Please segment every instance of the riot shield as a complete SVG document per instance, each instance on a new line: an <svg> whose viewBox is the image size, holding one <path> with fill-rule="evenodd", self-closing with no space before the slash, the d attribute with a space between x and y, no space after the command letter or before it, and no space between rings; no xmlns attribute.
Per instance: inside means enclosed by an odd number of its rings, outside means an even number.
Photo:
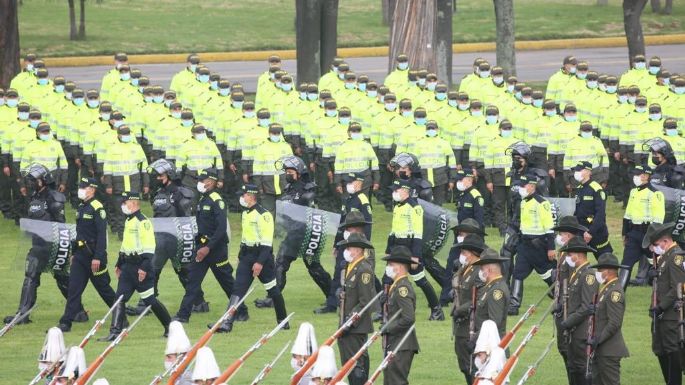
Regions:
<svg viewBox="0 0 685 385"><path fill-rule="evenodd" d="M186 264L192 262L195 255L195 238L197 234L197 226L195 217L168 217L164 218L151 218L156 240L156 253L164 253L172 262L175 268L179 268L179 264Z"/></svg>
<svg viewBox="0 0 685 385"><path fill-rule="evenodd" d="M309 261L320 261L321 254L327 250L331 251L340 220L339 214L282 201L276 201L276 216L274 240L274 247L278 247L276 256L301 257Z"/></svg>
<svg viewBox="0 0 685 385"><path fill-rule="evenodd" d="M545 199L549 200L551 204L553 219L555 225L558 225L560 218L567 216L572 216L575 212L576 202L575 198L565 198L545 197Z"/></svg>
<svg viewBox="0 0 685 385"><path fill-rule="evenodd" d="M69 224L57 222L44 221L22 218L20 221L20 228L25 234L31 238L32 248L40 249L42 253L47 254L48 261L43 272L51 272L54 274L69 274L69 260L72 250L72 243L76 238L76 228L74 224Z"/></svg>
<svg viewBox="0 0 685 385"><path fill-rule="evenodd" d="M457 225L457 213L418 198L418 201L424 211L422 241L423 239L422 254L425 257L435 257L444 245L448 243L448 239L451 233L450 229Z"/></svg>
<svg viewBox="0 0 685 385"><path fill-rule="evenodd" d="M664 223L673 222L675 223L675 228L673 231L674 240L681 242L685 242L685 190L676 189L660 185L654 185L655 188L663 193L665 200L665 212Z"/></svg>

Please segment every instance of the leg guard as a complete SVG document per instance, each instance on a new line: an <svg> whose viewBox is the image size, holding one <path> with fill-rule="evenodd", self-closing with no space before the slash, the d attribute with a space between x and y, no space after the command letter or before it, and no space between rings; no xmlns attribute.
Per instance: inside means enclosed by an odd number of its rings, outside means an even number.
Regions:
<svg viewBox="0 0 685 385"><path fill-rule="evenodd" d="M331 283L331 278L330 274L326 272L322 265L317 261L313 261L308 263L305 257L304 262L310 276L321 290L326 297L330 291Z"/></svg>
<svg viewBox="0 0 685 385"><path fill-rule="evenodd" d="M267 291L269 297L273 300L277 321L279 322L287 317L287 312L284 299L280 291L277 286L272 288Z"/></svg>

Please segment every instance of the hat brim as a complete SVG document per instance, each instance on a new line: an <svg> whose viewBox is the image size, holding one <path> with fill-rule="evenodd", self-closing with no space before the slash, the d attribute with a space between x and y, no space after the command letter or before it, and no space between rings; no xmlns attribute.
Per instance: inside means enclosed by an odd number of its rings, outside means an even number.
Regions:
<svg viewBox="0 0 685 385"><path fill-rule="evenodd" d="M577 252L586 253L595 252L597 251L593 248L589 246L573 246L569 247L564 247L560 248L559 252Z"/></svg>
<svg viewBox="0 0 685 385"><path fill-rule="evenodd" d="M339 225L339 228L342 229L350 227L361 226L369 225L373 223L374 222L366 221L355 221L353 222L345 222Z"/></svg>
<svg viewBox="0 0 685 385"><path fill-rule="evenodd" d="M414 263L411 258L412 257L402 256L393 256L392 254L382 258L384 261L389 262L393 262L400 263L408 265L410 265Z"/></svg>
<svg viewBox="0 0 685 385"><path fill-rule="evenodd" d="M486 245L482 244L477 244L464 242L462 243L458 243L453 246L456 248L458 248L462 250L467 250L475 252L479 254L483 252L487 247Z"/></svg>
<svg viewBox="0 0 685 385"><path fill-rule="evenodd" d="M564 225L559 225L561 226L556 226L552 228L553 231L562 232L568 232L572 233L581 232L589 232L589 229L584 226L580 225L577 226L579 227Z"/></svg>
<svg viewBox="0 0 685 385"><path fill-rule="evenodd" d="M485 231L480 228L476 228L472 226L459 224L451 228L454 230L464 232L471 233L483 236L487 236L487 232L486 234Z"/></svg>
<svg viewBox="0 0 685 385"><path fill-rule="evenodd" d="M618 264L605 263L601 264L597 263L599 264L592 265L589 267L596 269L629 269L629 267L624 265Z"/></svg>
<svg viewBox="0 0 685 385"><path fill-rule="evenodd" d="M370 242L352 241L345 240L338 242L336 246L341 247L357 247L367 249L374 249L374 247Z"/></svg>
<svg viewBox="0 0 685 385"><path fill-rule="evenodd" d="M473 265L480 266L490 264L498 264L503 263L509 261L509 259L507 258L484 258L476 261L471 264Z"/></svg>
<svg viewBox="0 0 685 385"><path fill-rule="evenodd" d="M646 234L642 242L642 248L648 248L652 243L665 236L668 235L672 236L672 233L675 227L675 223L665 227L659 230L652 234Z"/></svg>

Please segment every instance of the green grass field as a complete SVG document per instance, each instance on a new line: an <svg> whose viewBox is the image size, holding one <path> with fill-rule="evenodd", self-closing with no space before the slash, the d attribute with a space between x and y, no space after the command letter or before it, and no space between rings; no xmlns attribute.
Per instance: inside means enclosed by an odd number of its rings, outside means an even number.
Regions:
<svg viewBox="0 0 685 385"><path fill-rule="evenodd" d="M20 10L20 35L22 51L33 51L43 56L61 56L110 54L116 51L139 53L215 52L220 51L290 49L295 47L295 13L294 0L207 0L200 2L173 0L104 0L99 4L92 0L86 2L86 23L87 41L69 42L69 22L67 2L60 0L26 0ZM598 7L595 0L517 0L515 4L516 36L518 40L534 40L562 38L619 36L624 35L621 0L609 0L609 6ZM389 27L382 25L381 0L340 0L338 31L338 46L347 47L387 45ZM453 22L454 42L475 42L494 41L495 34L493 2L473 0L459 0ZM653 14L648 6L643 15L644 33L648 35L678 33L685 31L685 6L676 1L672 15L666 16Z"/></svg>
<svg viewBox="0 0 685 385"><path fill-rule="evenodd" d="M32 317L34 323L17 327L0 340L0 385L27 383L37 372L36 359L43 342L45 330L56 324L63 310L65 301L59 293L51 276L44 273L38 299L38 307ZM321 344L337 327L337 315L315 315L311 312L324 299L309 277L302 263L296 260L289 273L285 296L288 310L295 313L291 330L279 333L272 341L251 357L233 380L233 384L248 383L288 340L294 339L300 322L309 321L315 325L318 340ZM124 343L111 354L98 374L109 379L112 384L147 384L163 367L163 352L166 342L161 336L161 328L154 315L146 318ZM417 330L422 351L414 360L410 380L412 384L454 383L463 385L463 378L458 371L451 338L451 322L428 322L428 310L424 296L418 289ZM623 332L632 356L622 362L623 385L640 385L660 382L660 371L650 348L651 339L648 314L650 288L629 288ZM0 226L0 285L3 289L3 299L0 303L0 314L5 315L15 311L23 278L23 263L29 243L9 221L1 221ZM254 308L251 301L266 294L260 285L248 301L251 318L248 323L236 323L232 333L215 336L210 344L221 367L227 367L260 337L275 325L273 309L259 310ZM203 286L211 308L211 313L193 316L187 330L192 342L197 340L206 329L205 325L216 319L225 309L226 299L210 273ZM511 381L515 384L528 364L534 361L553 335L552 320L548 318L542 329L525 351ZM539 368L537 375L530 380L529 384L562 383L566 380L561 359L555 347ZM167 265L160 284L161 298L172 314L176 311L183 291L172 271ZM373 243L382 250L389 228L390 214L378 208L375 213ZM609 205L609 223L612 243L616 248L620 243L620 220L623 210L612 201ZM91 316L91 321L105 313L106 308L90 285L82 299ZM287 355L280 361L264 384L286 384L291 373ZM525 303L529 303L542 294L545 285L533 274L526 282ZM75 323L71 332L66 334L66 344L77 344L92 325ZM92 360L106 347L105 343L91 341L86 350L87 359ZM514 348L540 315L534 315L511 344ZM490 228L486 242L498 250L501 238ZM380 348L378 344L371 348L371 367L380 363ZM240 238L237 214L230 214L234 240ZM112 260L117 254L118 240L110 235L109 255ZM237 245L234 241L231 245L231 263L236 265ZM323 263L330 271L331 261L327 257ZM444 265L446 253L443 249L439 258ZM513 326L517 317L510 317L508 325ZM380 263L375 270L382 275L383 267ZM69 220L73 222L73 213L70 209ZM101 330L97 337L104 335L107 330ZM541 307L546 308L549 301L545 300ZM622 247L616 253L621 256Z"/></svg>

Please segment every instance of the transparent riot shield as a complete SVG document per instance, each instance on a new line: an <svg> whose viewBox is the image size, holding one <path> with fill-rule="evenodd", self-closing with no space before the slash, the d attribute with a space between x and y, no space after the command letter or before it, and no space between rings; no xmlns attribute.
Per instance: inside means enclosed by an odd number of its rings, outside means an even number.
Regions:
<svg viewBox="0 0 685 385"><path fill-rule="evenodd" d="M450 234L452 234L451 228L458 224L457 213L418 198L418 201L424 211L423 226L423 233L422 237L423 243L422 252L424 257L433 257L448 243Z"/></svg>
<svg viewBox="0 0 685 385"><path fill-rule="evenodd" d="M20 221L20 228L27 236L31 238L31 247L35 249L40 249L40 253L44 253L47 257L48 262L45 266L44 272L51 272L55 274L69 274L69 260L72 250L72 243L76 238L76 228L74 224L35 220L23 218Z"/></svg>
<svg viewBox="0 0 685 385"><path fill-rule="evenodd" d="M320 261L321 254L327 250L331 251L340 220L340 214L334 213L281 201L276 201L276 216L274 240L274 247L278 250L275 256L301 257L308 261Z"/></svg>
<svg viewBox="0 0 685 385"><path fill-rule="evenodd" d="M545 199L549 200L551 204L552 211L554 223L556 225L558 225L560 218L565 216L574 215L575 211L576 202L575 198L565 198L545 197Z"/></svg>
<svg viewBox="0 0 685 385"><path fill-rule="evenodd" d="M655 188L664 194L665 202L665 214L664 223L673 222L675 223L675 228L673 232L674 240L681 242L685 242L685 190L676 189L660 185L654 185Z"/></svg>

